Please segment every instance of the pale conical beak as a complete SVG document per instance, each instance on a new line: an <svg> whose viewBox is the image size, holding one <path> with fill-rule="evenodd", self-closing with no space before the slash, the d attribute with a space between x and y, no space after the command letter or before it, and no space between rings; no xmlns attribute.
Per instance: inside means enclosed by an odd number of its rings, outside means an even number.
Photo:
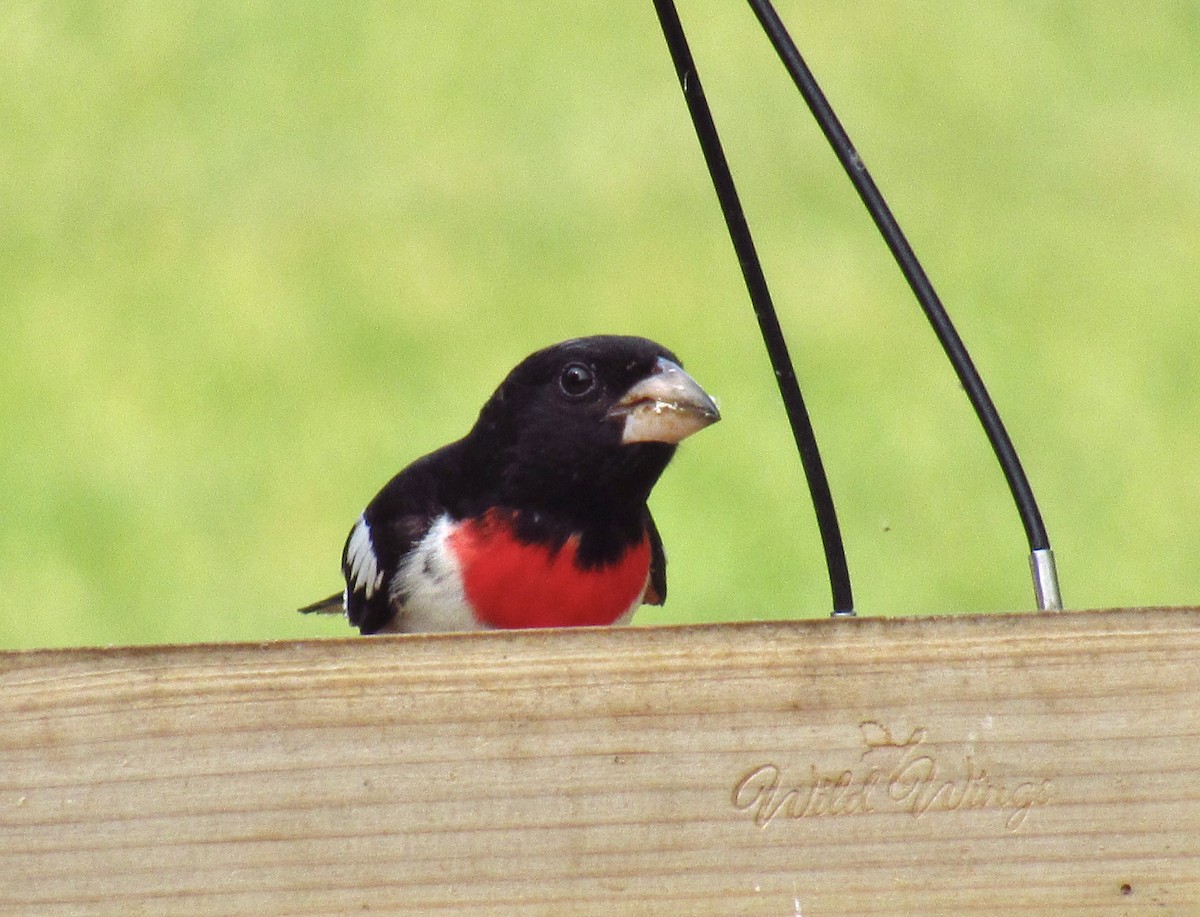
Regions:
<svg viewBox="0 0 1200 917"><path fill-rule="evenodd" d="M611 418L624 418L621 443L652 442L675 444L721 419L718 408L710 396L680 366L660 356L650 375L633 385L607 414Z"/></svg>

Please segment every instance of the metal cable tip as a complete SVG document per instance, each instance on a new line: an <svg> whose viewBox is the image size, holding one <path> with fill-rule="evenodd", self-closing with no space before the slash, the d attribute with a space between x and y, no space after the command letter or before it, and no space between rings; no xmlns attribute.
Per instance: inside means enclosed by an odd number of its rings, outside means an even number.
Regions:
<svg viewBox="0 0 1200 917"><path fill-rule="evenodd" d="M1042 611L1061 611L1063 608L1053 551L1049 548L1034 550L1029 557L1038 608Z"/></svg>

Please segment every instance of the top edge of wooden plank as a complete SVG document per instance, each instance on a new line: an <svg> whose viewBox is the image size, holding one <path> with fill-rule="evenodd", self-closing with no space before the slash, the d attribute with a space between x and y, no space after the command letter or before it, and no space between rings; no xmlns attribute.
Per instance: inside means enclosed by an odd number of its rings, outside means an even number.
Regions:
<svg viewBox="0 0 1200 917"><path fill-rule="evenodd" d="M1200 606L1152 606L1054 612L998 613L748 621L718 623L398 635L327 637L237 642L215 642L76 647L0 651L0 673L70 661L75 663L123 660L128 663L196 654L218 656L226 662L243 655L328 653L344 659L347 653L373 655L378 651L413 654L429 652L439 656L460 654L569 653L625 652L640 646L660 653L673 647L686 651L724 646L757 645L784 640L799 641L809 646L853 642L868 645L875 641L985 643L1073 637L1122 637L1169 632L1200 633Z"/></svg>

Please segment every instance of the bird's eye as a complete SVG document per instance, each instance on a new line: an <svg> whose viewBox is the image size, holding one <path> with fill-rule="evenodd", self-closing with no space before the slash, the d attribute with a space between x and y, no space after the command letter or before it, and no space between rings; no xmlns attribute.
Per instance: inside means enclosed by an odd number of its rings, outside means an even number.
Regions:
<svg viewBox="0 0 1200 917"><path fill-rule="evenodd" d="M588 394L596 387L596 376L592 369L584 364L572 363L564 368L559 379L560 388L568 397L578 398Z"/></svg>

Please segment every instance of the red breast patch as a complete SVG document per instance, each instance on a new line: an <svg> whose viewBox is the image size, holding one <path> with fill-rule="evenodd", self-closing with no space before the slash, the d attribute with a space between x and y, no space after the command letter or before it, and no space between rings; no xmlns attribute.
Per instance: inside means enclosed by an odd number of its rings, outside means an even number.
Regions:
<svg viewBox="0 0 1200 917"><path fill-rule="evenodd" d="M578 536L573 536L557 551L516 539L508 521L490 512L481 519L463 522L449 536L447 542L459 561L465 594L481 623L501 629L609 625L619 618L644 592L649 571L650 547L647 536L612 565L584 568L577 565Z"/></svg>

